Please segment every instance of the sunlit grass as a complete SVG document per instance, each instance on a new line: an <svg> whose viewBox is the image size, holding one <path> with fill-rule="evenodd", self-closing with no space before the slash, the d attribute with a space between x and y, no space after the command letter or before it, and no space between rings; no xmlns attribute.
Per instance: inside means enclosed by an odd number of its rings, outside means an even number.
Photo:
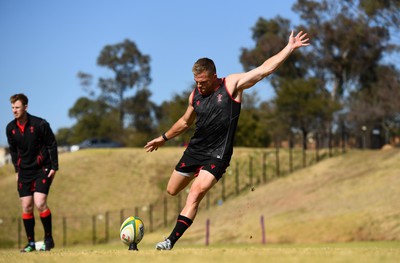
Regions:
<svg viewBox="0 0 400 263"><path fill-rule="evenodd" d="M139 251L128 251L125 246L111 246L77 247L65 249L55 249L49 252L37 252L26 254L22 254L15 250L0 250L0 262L14 263L33 262L44 263L51 262L64 263L62 262L87 263L107 263L116 262L120 263L129 262L159 262L168 263L183 262L198 263L211 262L226 263L283 262L287 263L294 262L320 263L323 262L355 262L372 263L379 262L400 262L400 242L372 242L370 243L324 244L306 245L240 245L222 246L222 245L206 247L202 246L181 246L171 251L156 251L153 247L147 246L141 247Z"/></svg>

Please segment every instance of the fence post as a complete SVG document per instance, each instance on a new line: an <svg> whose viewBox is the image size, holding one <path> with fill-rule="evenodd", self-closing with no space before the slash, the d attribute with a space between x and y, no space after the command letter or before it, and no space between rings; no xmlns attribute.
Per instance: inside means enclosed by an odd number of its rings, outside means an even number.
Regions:
<svg viewBox="0 0 400 263"><path fill-rule="evenodd" d="M303 168L307 167L306 148L307 150L307 139L304 135L303 138L302 152L303 162Z"/></svg>
<svg viewBox="0 0 400 263"><path fill-rule="evenodd" d="M252 187L253 185L253 167L252 163L253 159L252 156L249 156L249 186Z"/></svg>
<svg viewBox="0 0 400 263"><path fill-rule="evenodd" d="M319 136L318 131L315 135L316 144L315 148L316 146L316 161L318 164L319 160Z"/></svg>
<svg viewBox="0 0 400 263"><path fill-rule="evenodd" d="M223 176L221 180L221 186L222 188L221 193L221 197L222 201L225 201L225 176Z"/></svg>
<svg viewBox="0 0 400 263"><path fill-rule="evenodd" d="M105 216L105 243L108 243L109 239L109 211L106 211Z"/></svg>
<svg viewBox="0 0 400 263"><path fill-rule="evenodd" d="M150 221L149 225L150 223L149 231L152 232L153 230L153 206L151 203L149 206L149 223Z"/></svg>
<svg viewBox="0 0 400 263"><path fill-rule="evenodd" d="M346 152L347 137L346 134L346 128L343 122L342 123L341 135L342 137L342 154L345 154ZM386 142L387 144L387 141Z"/></svg>
<svg viewBox="0 0 400 263"><path fill-rule="evenodd" d="M92 244L95 245L96 243L96 217L94 214L92 217Z"/></svg>
<svg viewBox="0 0 400 263"><path fill-rule="evenodd" d="M332 138L331 127L329 127L328 136L328 143L329 153L329 157L332 157Z"/></svg>
<svg viewBox="0 0 400 263"><path fill-rule="evenodd" d="M164 197L164 227L167 227L168 215L168 202L167 197Z"/></svg>
<svg viewBox="0 0 400 263"><path fill-rule="evenodd" d="M239 195L239 164L237 160L236 165L235 175L236 189L236 195Z"/></svg>
<svg viewBox="0 0 400 263"><path fill-rule="evenodd" d="M293 171L293 145L294 147L293 143L293 139L291 137L289 140L289 172L292 173Z"/></svg>
<svg viewBox="0 0 400 263"><path fill-rule="evenodd" d="M120 212L120 224L121 226L125 218L124 217L124 209L121 209Z"/></svg>
<svg viewBox="0 0 400 263"><path fill-rule="evenodd" d="M63 247L66 247L67 243L67 220L65 216L64 216L62 221L63 223Z"/></svg>
<svg viewBox="0 0 400 263"><path fill-rule="evenodd" d="M135 209L135 215L133 215L139 217L139 207L136 206Z"/></svg>
<svg viewBox="0 0 400 263"><path fill-rule="evenodd" d="M264 216L262 215L260 220L261 222L262 239L262 244L265 244L266 243L265 232Z"/></svg>
<svg viewBox="0 0 400 263"><path fill-rule="evenodd" d="M262 167L262 173L263 183L265 184L267 181L266 164L266 156L267 156L266 152L263 152L263 158L262 162L263 160Z"/></svg>
<svg viewBox="0 0 400 263"><path fill-rule="evenodd" d="M205 245L207 246L209 245L209 241L210 227L210 221L208 218L206 221L206 236Z"/></svg>
<svg viewBox="0 0 400 263"><path fill-rule="evenodd" d="M181 192L178 196L177 201L177 210L178 214L180 214L182 209L181 206L181 201L182 197L180 196L182 195Z"/></svg>
<svg viewBox="0 0 400 263"><path fill-rule="evenodd" d="M279 147L278 140L276 140L276 176L279 177L280 175L280 167L279 152Z"/></svg>
<svg viewBox="0 0 400 263"><path fill-rule="evenodd" d="M17 217L16 219L17 223L18 232L17 236L18 242L18 247L21 247L21 237L22 223L22 219Z"/></svg>

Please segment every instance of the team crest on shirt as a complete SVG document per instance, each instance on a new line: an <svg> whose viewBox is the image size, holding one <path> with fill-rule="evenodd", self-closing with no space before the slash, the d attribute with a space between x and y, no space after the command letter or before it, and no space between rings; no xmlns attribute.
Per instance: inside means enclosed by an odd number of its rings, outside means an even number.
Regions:
<svg viewBox="0 0 400 263"><path fill-rule="evenodd" d="M14 128L12 131L13 136L14 135L16 134L16 130Z"/></svg>
<svg viewBox="0 0 400 263"><path fill-rule="evenodd" d="M199 106L200 105L200 101L198 99L196 102L196 106Z"/></svg>
<svg viewBox="0 0 400 263"><path fill-rule="evenodd" d="M222 94L218 94L217 97L217 102L222 102Z"/></svg>
<svg viewBox="0 0 400 263"><path fill-rule="evenodd" d="M32 125L30 128L30 132L33 133L34 133L34 127Z"/></svg>

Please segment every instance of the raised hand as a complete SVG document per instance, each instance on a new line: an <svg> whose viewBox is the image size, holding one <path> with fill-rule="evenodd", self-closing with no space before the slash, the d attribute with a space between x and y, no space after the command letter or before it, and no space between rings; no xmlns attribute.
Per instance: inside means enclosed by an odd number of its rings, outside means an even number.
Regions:
<svg viewBox="0 0 400 263"><path fill-rule="evenodd" d="M289 38L289 43L293 49L296 49L303 46L308 46L310 45L309 40L310 39L305 37L307 37L307 33L303 33L303 31L301 31L295 36L294 37L294 32L292 29L292 31Z"/></svg>

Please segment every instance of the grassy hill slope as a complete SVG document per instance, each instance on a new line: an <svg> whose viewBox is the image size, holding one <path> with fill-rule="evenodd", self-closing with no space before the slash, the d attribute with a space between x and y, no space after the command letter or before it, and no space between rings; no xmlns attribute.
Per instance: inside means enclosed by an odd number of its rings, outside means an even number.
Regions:
<svg viewBox="0 0 400 263"><path fill-rule="evenodd" d="M260 217L264 217L267 242L335 242L361 240L400 240L400 168L400 151L396 149L382 151L352 151L344 155L329 159L285 177L281 177L266 184L248 188L237 197L231 197L225 202L207 209L203 204L194 223L182 239L181 243L204 243L205 223L209 218L211 231L210 242L215 243L259 243L261 239ZM55 229L59 225L57 219L73 216L83 216L135 206L141 206L140 213L144 213L143 205L153 202L160 203L165 195L165 187L172 170L182 153L183 149L166 147L154 153L147 153L142 149L113 149L89 150L60 154L60 168L50 193L49 204L55 217ZM0 217L18 217L21 212L15 184L15 177L11 166L0 167ZM154 242L169 234L171 228L162 229L156 228L154 233L146 232L146 237L142 242ZM235 156L246 156L260 150L235 149ZM217 195L223 185L219 182L210 194ZM172 217L176 214L175 204L168 205ZM160 220L163 211L155 211L155 220ZM233 175L227 172L225 180L232 180ZM119 224L114 222L115 226L112 231L117 231ZM226 187L232 188L232 184L227 183ZM171 201L177 198L167 197ZM112 232L113 239L117 236Z"/></svg>
<svg viewBox="0 0 400 263"><path fill-rule="evenodd" d="M289 176L278 179L266 185L259 187L236 199L231 199L223 205L210 211L201 213L196 220L200 223L196 223L185 238L192 242L199 240L204 241L205 220L209 218L211 222L211 240L216 243L221 242L261 243L261 228L260 217L264 217L266 237L267 242L340 242L362 240L400 240L400 152L396 149L386 151L366 151L352 152L345 155L329 159L306 169L301 170Z"/></svg>

